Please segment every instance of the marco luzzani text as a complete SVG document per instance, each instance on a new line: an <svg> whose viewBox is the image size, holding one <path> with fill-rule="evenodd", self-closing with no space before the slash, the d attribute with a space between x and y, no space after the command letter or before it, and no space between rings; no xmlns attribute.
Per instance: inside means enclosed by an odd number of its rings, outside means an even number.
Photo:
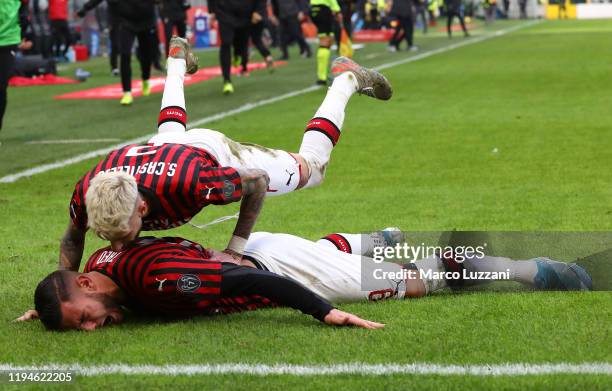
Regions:
<svg viewBox="0 0 612 391"><path fill-rule="evenodd" d="M399 243L394 246L382 247L378 247L374 248L373 257L374 262L379 263L389 259L399 260L403 262L413 262L417 260L433 257L448 259L453 259L458 263L462 263L466 260L477 259L482 260L486 256L484 251L487 246L486 242L481 246L427 246L423 243L417 246L412 246L407 243L399 244ZM470 271L464 268L461 272L456 271L452 272L446 271L442 272L438 272L431 270L415 270L402 268L400 271L393 272L376 269L372 272L375 279L391 279L395 280L416 279L416 278L434 280L442 279L487 280L510 280L510 270L495 272L480 272Z"/></svg>

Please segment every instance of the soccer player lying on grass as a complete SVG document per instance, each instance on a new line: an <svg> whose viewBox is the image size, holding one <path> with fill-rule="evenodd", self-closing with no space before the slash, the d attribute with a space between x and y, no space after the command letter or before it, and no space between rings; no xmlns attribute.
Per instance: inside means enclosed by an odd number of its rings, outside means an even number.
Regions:
<svg viewBox="0 0 612 391"><path fill-rule="evenodd" d="M286 234L253 233L247 244L242 265L218 261L218 251L202 248L199 244L180 238L162 238L140 237L118 253L109 247L98 250L89 258L83 273L56 270L40 282L35 292L35 311L29 311L17 320L26 320L39 316L46 327L53 330L78 329L89 331L123 321L123 306L140 313L174 317L221 314L275 306L292 307L329 325L351 325L371 329L382 328L383 324L366 320L334 308L330 303L345 303L369 300L417 298L448 286L455 287L478 281L438 278L445 273L465 270L471 273L490 273L498 278L520 282L537 289L574 290L592 289L590 277L580 266L542 258L520 261L497 257L472 258L459 262L434 256L403 265L387 262L377 262L369 257L375 245L392 246L403 239L394 231L387 230L367 236L334 233L317 242Z"/></svg>
<svg viewBox="0 0 612 391"><path fill-rule="evenodd" d="M61 241L59 269L78 270L83 251L86 231L89 227L100 237L110 241L113 249L118 250L137 237L140 231L169 229L186 223L203 208L211 204L225 204L241 200L240 212L234 233L225 252L231 257L239 259L262 205L265 195L280 195L306 187L318 186L323 180L333 147L338 141L344 118L344 110L350 97L356 92L387 101L392 95L391 85L380 73L362 67L347 58L336 59L333 70L335 79L318 111L306 127L299 153L292 153L233 141L217 131L205 129L186 130L186 115L183 88L185 74L197 71L197 60L190 51L186 40L175 37L170 41L170 52L167 64L167 75L158 124L158 133L145 145L129 145L113 151L80 179L76 185L70 204L70 222Z"/></svg>

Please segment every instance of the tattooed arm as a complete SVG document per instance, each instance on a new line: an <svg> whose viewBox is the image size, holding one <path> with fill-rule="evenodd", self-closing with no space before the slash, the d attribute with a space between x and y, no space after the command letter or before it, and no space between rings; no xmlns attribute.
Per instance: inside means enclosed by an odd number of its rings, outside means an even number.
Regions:
<svg viewBox="0 0 612 391"><path fill-rule="evenodd" d="M258 169L239 169L238 172L241 178L242 198L238 220L231 240L225 252L236 258L241 258L244 247L254 226L260 211L262 207L270 179L268 175L264 170Z"/></svg>
<svg viewBox="0 0 612 391"><path fill-rule="evenodd" d="M70 223L61 240L60 245L59 270L67 270L78 271L82 255L83 255L85 236L85 232L80 229L71 222Z"/></svg>

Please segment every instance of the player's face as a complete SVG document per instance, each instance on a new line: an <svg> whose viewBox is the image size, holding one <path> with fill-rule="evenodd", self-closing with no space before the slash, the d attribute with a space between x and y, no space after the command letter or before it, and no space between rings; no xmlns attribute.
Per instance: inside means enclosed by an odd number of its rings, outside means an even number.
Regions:
<svg viewBox="0 0 612 391"><path fill-rule="evenodd" d="M123 312L118 304L112 298L107 295L97 293L89 294L78 292L74 292L70 300L61 303L63 329L74 329L88 331L92 331L98 328L120 323L123 321Z"/></svg>

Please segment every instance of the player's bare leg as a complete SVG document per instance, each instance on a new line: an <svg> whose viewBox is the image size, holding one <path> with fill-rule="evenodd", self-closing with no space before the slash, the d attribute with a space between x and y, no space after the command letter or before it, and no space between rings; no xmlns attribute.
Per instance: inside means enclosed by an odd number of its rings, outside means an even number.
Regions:
<svg viewBox="0 0 612 391"><path fill-rule="evenodd" d="M162 99L161 108L158 120L158 133L179 132L186 132L186 107L184 93L184 83L185 73L192 74L196 72L198 68L197 59L191 52L187 40L175 36L170 39L169 52L167 63L167 74Z"/></svg>

